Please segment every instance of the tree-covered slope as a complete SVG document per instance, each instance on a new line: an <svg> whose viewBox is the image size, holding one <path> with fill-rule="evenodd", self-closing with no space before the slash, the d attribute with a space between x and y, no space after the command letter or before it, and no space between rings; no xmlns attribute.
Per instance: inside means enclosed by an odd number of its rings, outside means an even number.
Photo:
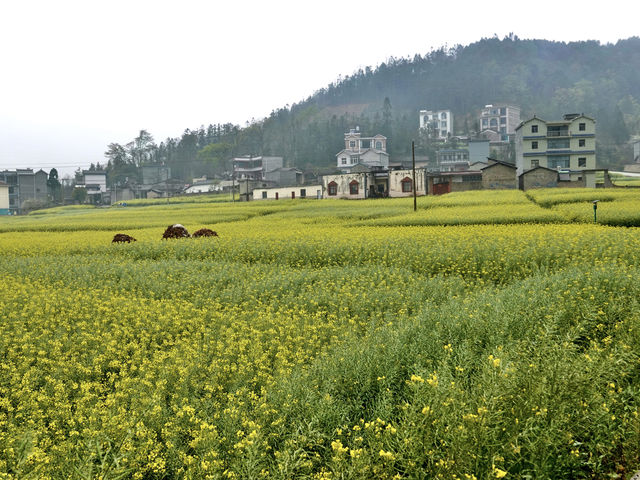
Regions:
<svg viewBox="0 0 640 480"><path fill-rule="evenodd" d="M593 116L597 122L599 168L617 166L630 161L630 148L626 143L631 135L640 133L640 36L610 44L588 41L566 43L543 40L523 40L510 36L503 39L487 38L466 46L443 48L409 58L392 58L376 67L358 71L319 90L308 98L289 106L274 110L269 117L241 128L230 124L187 129L180 138L170 138L158 145L150 143L145 161L166 162L178 176L186 179L205 174L222 173L229 165L224 161L234 155L257 154L284 156L286 165L315 169L333 166L336 153L342 148L344 132L357 125L365 135L381 133L389 137L389 150L393 161L406 157L410 150L411 140L418 136L418 110L423 109L449 109L453 111L455 134L465 135L474 133L480 109L486 104L505 102L520 105L523 119L535 114L546 119L560 118L562 114L577 112ZM135 163L140 153L132 151L131 159L119 159L120 163ZM209 144L223 144L216 148L201 151Z"/></svg>

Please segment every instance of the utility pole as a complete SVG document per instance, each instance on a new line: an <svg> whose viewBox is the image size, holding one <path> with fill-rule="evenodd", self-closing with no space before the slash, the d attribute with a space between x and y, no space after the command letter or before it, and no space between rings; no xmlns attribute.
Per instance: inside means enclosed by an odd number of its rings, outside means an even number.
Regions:
<svg viewBox="0 0 640 480"><path fill-rule="evenodd" d="M417 202L416 183L415 160L415 143L412 139L412 177L413 197L414 213L417 209Z"/></svg>

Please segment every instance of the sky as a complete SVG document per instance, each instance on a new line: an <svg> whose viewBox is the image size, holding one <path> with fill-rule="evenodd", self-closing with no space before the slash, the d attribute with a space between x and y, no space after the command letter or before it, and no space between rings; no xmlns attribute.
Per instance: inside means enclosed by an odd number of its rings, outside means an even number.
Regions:
<svg viewBox="0 0 640 480"><path fill-rule="evenodd" d="M157 143L169 137L179 137L185 129L220 123L244 124L268 116L272 111L302 101L323 87L368 66L373 68L391 57L412 57L445 46L465 45L496 35L501 38L512 32L522 39L537 38L560 41L597 40L608 43L640 34L632 1L612 0L605 2L550 1L520 2L497 0L491 2L461 1L297 0L108 0L0 0L0 168L57 168L61 176L94 163L105 163L104 153L110 143L128 144L143 129L151 133ZM521 10L526 5L536 5L536 9Z"/></svg>

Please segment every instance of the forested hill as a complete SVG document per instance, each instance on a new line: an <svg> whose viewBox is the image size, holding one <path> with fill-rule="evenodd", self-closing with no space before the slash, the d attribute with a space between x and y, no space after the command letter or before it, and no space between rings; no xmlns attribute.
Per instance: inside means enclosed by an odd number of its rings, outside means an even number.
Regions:
<svg viewBox="0 0 640 480"><path fill-rule="evenodd" d="M405 157L410 150L411 140L418 137L418 111L422 109L449 109L453 112L455 133L463 136L475 132L479 111L485 104L507 102L520 105L523 119L535 114L544 119L555 119L566 113L585 113L596 118L598 137L598 165L604 167L625 163L629 147L625 145L631 135L640 134L640 37L635 37L609 44L590 41L565 43L542 40L523 40L510 36L503 39L495 38L483 39L467 46L443 48L410 58L390 59L375 68L367 68L337 81L297 104L276 110L266 119L241 128L230 125L213 125L194 130L186 130L181 138L169 139L153 147L147 160L168 162L176 174L185 177L224 171L224 156L248 154L282 155L287 165L313 169L334 165L336 153L343 147L343 133L357 124L364 135L384 134L388 137L391 159Z"/></svg>

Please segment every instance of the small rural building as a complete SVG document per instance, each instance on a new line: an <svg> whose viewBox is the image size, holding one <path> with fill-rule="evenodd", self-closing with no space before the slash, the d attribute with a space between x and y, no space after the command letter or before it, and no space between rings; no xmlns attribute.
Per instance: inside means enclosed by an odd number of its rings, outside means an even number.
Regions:
<svg viewBox="0 0 640 480"><path fill-rule="evenodd" d="M436 195L460 191L477 190L482 189L482 171L460 171L458 172L447 172L427 173L427 189L429 194Z"/></svg>
<svg viewBox="0 0 640 480"><path fill-rule="evenodd" d="M253 200L272 200L287 199L306 198L323 199L323 186L318 184L315 185L298 185L286 187L258 188L253 189Z"/></svg>
<svg viewBox="0 0 640 480"><path fill-rule="evenodd" d="M482 189L516 189L518 185L516 175L516 166L510 163L488 158L489 164L481 168L482 180Z"/></svg>
<svg viewBox="0 0 640 480"><path fill-rule="evenodd" d="M342 174L326 175L322 177L324 190L327 198L340 198L359 199L367 197L367 189L371 187L375 188L375 184L372 183L373 175L369 172L353 172L346 174Z"/></svg>
<svg viewBox="0 0 640 480"><path fill-rule="evenodd" d="M544 167L539 166L525 171L518 176L518 182L520 190L526 190L540 188L553 188L558 187L558 171Z"/></svg>

